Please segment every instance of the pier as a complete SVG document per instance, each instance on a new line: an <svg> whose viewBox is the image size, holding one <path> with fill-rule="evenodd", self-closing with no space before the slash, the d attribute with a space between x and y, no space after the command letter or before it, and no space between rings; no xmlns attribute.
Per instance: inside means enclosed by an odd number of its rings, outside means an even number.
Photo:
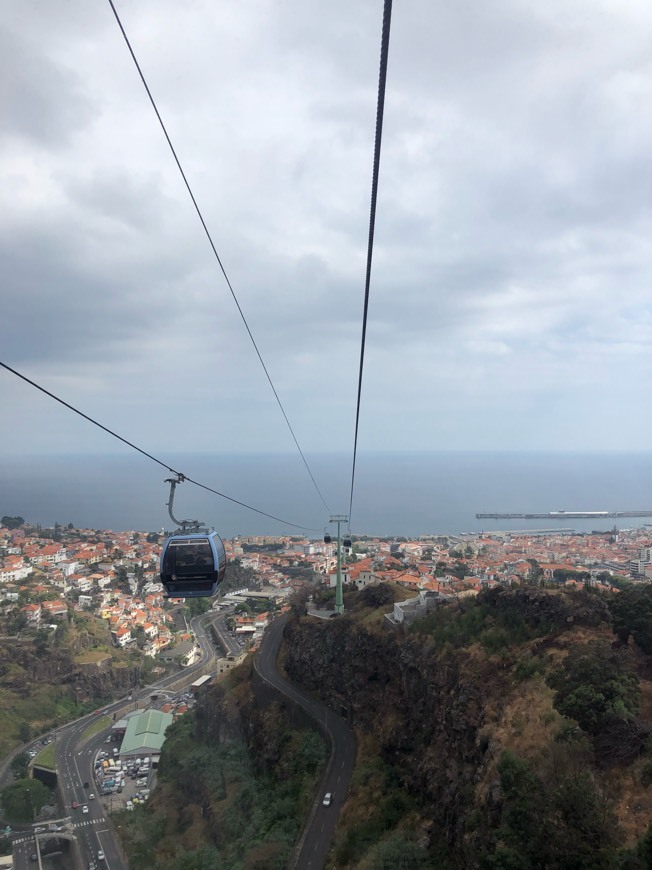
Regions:
<svg viewBox="0 0 652 870"><path fill-rule="evenodd" d="M475 513L476 519L557 519L561 520L576 519L628 518L643 517L652 517L652 510L648 511L555 511L536 513Z"/></svg>

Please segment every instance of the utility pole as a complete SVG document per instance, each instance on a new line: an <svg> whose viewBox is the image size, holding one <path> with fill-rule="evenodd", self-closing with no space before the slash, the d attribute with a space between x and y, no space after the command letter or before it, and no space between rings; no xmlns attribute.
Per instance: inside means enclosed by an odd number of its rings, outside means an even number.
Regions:
<svg viewBox="0 0 652 870"><path fill-rule="evenodd" d="M337 579L335 609L339 614L343 613L344 609L342 585L341 558L341 547L342 543L341 536L341 525L350 521L348 515L331 515L329 522L337 524Z"/></svg>

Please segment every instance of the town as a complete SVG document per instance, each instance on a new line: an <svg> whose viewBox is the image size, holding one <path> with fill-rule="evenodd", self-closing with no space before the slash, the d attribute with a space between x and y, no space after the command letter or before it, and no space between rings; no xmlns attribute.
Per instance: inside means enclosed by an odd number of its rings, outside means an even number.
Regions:
<svg viewBox="0 0 652 870"><path fill-rule="evenodd" d="M146 657L169 656L171 649L178 664L193 664L195 645L187 626L176 624L171 609L182 602L165 598L157 570L162 540L157 533L76 529L57 525L47 530L15 522L23 518L4 517L0 533L0 599L9 634L32 628L48 627L52 630L73 611L86 611L107 622L115 647L136 648ZM356 590L385 581L405 587L407 596L468 596L498 585L589 585L602 590L617 589L623 581L638 582L652 579L652 529L646 528L586 534L527 531L420 537L414 540L357 537L349 548L341 550L341 575L345 590ZM337 564L336 541L328 543L290 536L237 537L224 543L229 563L248 570L252 589L266 589L277 604L299 590L323 587L321 602L328 601L327 590L336 587ZM266 627L268 613L248 613L244 606L231 620L233 632L255 640Z"/></svg>

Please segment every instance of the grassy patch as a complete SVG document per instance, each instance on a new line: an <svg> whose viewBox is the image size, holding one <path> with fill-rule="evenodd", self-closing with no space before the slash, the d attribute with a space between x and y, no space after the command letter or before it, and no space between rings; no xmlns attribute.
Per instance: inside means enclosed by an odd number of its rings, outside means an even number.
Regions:
<svg viewBox="0 0 652 870"><path fill-rule="evenodd" d="M74 657L74 662L78 664L91 664L106 660L111 658L111 653L107 651L93 650Z"/></svg>
<svg viewBox="0 0 652 870"><path fill-rule="evenodd" d="M41 750L34 759L34 764L51 770L56 770L55 759L55 743L52 742Z"/></svg>
<svg viewBox="0 0 652 870"><path fill-rule="evenodd" d="M92 721L84 731L81 737L82 741L87 739L99 732L107 728L111 725L111 718L108 716L100 716Z"/></svg>

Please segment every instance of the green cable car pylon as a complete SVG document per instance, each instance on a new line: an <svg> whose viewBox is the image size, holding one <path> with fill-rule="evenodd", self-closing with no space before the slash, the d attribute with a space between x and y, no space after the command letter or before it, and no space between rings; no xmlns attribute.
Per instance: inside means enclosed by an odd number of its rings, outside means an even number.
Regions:
<svg viewBox="0 0 652 870"><path fill-rule="evenodd" d="M341 528L342 524L348 524L350 518L346 515L331 515L329 522L337 524L337 579L335 608L338 613L344 613L344 608L342 582L341 560L342 544L346 547L351 547L351 541L348 537L342 540L341 533ZM324 537L324 542L329 545L332 541L331 536L327 534Z"/></svg>

